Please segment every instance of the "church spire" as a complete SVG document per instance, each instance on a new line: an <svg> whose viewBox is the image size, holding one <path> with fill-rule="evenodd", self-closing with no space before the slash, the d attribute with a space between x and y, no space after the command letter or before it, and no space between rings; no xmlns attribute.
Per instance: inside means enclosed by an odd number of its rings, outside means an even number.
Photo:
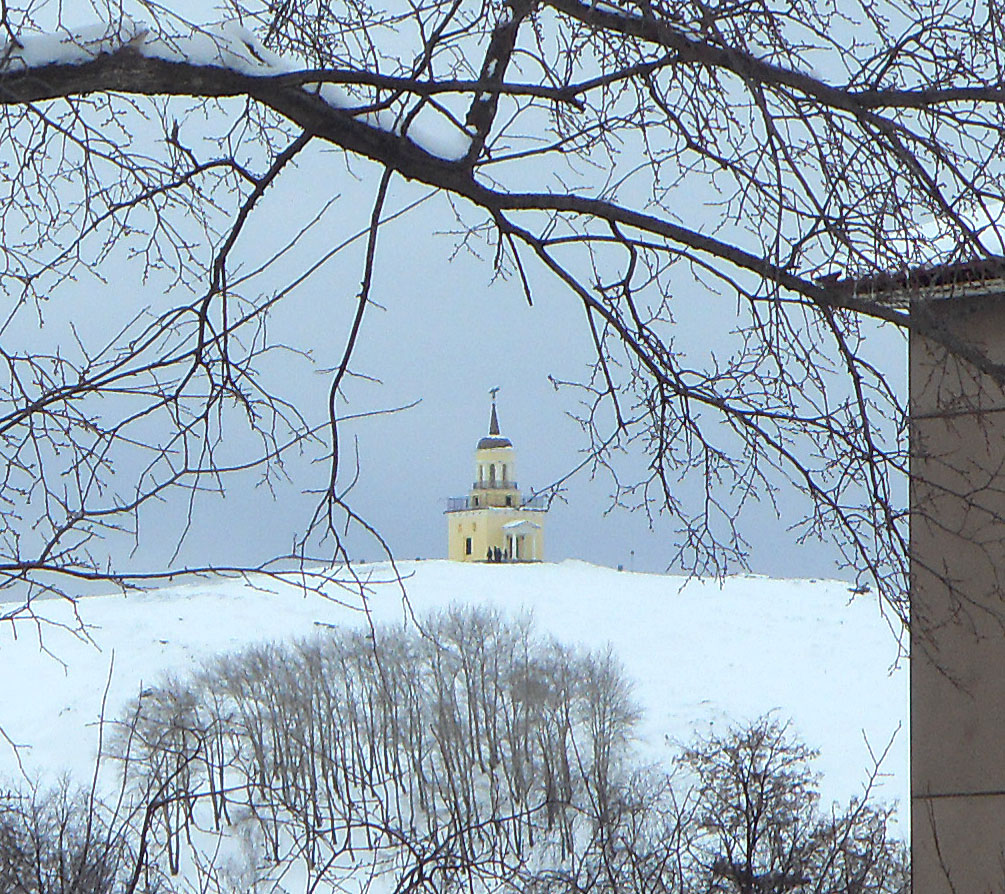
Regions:
<svg viewBox="0 0 1005 894"><path fill-rule="evenodd" d="M496 394L500 388L497 387L490 390L492 401L491 416L490 420L489 433L490 436L497 436L500 434L500 430L498 421L496 405Z"/></svg>
<svg viewBox="0 0 1005 894"><path fill-rule="evenodd" d="M489 390L492 399L492 403L489 430L488 434L478 442L478 449L492 449L504 447L511 448L512 444L510 440L500 434L496 403L496 395L500 388L496 387Z"/></svg>

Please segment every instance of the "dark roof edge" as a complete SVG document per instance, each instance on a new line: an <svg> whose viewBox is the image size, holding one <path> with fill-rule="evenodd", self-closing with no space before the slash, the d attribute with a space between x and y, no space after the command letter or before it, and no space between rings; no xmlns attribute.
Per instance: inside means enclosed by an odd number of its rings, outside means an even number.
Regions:
<svg viewBox="0 0 1005 894"><path fill-rule="evenodd" d="M512 447L512 443L508 438L501 436L488 436L483 438L478 442L477 449L486 449L504 447Z"/></svg>
<svg viewBox="0 0 1005 894"><path fill-rule="evenodd" d="M842 279L836 276L822 277L819 284L836 286L858 297L867 297L878 302L896 306L907 306L912 299L934 300L995 295L1005 296L1005 255L941 265L914 268L898 272L885 272L868 276Z"/></svg>

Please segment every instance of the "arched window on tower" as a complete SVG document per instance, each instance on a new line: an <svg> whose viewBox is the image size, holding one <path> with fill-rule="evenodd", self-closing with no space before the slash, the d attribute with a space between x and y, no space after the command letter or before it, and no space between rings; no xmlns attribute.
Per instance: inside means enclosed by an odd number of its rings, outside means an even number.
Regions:
<svg viewBox="0 0 1005 894"><path fill-rule="evenodd" d="M489 483L491 486L495 485L496 474L495 469L495 463L491 463L489 469Z"/></svg>

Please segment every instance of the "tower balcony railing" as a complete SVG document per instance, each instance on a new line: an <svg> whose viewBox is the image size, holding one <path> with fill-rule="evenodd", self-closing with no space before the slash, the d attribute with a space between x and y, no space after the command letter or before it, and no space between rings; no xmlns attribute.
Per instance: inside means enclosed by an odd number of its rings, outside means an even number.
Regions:
<svg viewBox="0 0 1005 894"><path fill-rule="evenodd" d="M477 481L473 483L472 488L478 490L494 489L497 490L519 490L518 483L514 481L492 480L487 481Z"/></svg>
<svg viewBox="0 0 1005 894"><path fill-rule="evenodd" d="M538 494L524 500L515 507L490 507L482 503L475 505L471 496L451 497L447 498L447 505L446 512L454 512L472 509L501 508L514 508L533 511L548 511L548 500L546 494Z"/></svg>
<svg viewBox="0 0 1005 894"><path fill-rule="evenodd" d="M549 500L547 494L541 493L524 499L519 508L537 511L547 511L549 507Z"/></svg>

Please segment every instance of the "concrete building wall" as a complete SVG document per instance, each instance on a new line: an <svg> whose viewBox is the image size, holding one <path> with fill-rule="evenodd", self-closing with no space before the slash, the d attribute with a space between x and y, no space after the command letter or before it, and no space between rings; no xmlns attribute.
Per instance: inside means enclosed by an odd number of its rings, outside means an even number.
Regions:
<svg viewBox="0 0 1005 894"><path fill-rule="evenodd" d="M1005 392L990 376L981 374L917 334L910 343L911 460L911 746L913 891L917 894L1005 892ZM988 353L993 361L1005 365L1005 297L959 297L925 303L926 311L954 335Z"/></svg>

